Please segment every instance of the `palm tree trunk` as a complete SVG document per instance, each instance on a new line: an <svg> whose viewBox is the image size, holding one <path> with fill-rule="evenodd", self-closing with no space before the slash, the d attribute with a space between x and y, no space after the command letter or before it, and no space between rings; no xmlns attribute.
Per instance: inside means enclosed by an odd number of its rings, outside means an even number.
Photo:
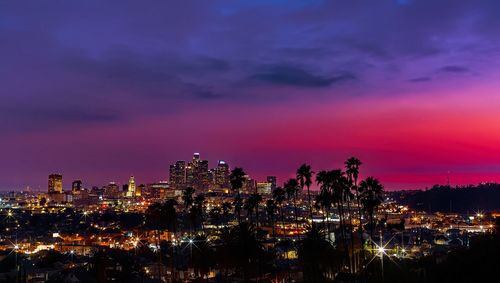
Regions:
<svg viewBox="0 0 500 283"><path fill-rule="evenodd" d="M352 220L350 202L349 198L347 201L347 205L349 221L350 240L351 242L351 272L356 272L355 258L354 245L354 237Z"/></svg>
<svg viewBox="0 0 500 283"><path fill-rule="evenodd" d="M294 211L296 228L297 232L298 233L299 228L298 223L298 212L296 202L296 195L295 195L293 200L294 202ZM298 238L298 234L297 235L297 239Z"/></svg>
<svg viewBox="0 0 500 283"><path fill-rule="evenodd" d="M312 205L310 193L310 186L307 186L307 190L308 198L309 208L311 221L312 223L313 218L313 214Z"/></svg>

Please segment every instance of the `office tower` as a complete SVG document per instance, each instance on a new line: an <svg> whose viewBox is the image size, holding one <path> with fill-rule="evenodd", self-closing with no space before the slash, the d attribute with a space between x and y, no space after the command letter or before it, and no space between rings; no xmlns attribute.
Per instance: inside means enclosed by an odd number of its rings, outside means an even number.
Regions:
<svg viewBox="0 0 500 283"><path fill-rule="evenodd" d="M73 193L77 193L81 191L82 189L82 181L80 180L74 180L72 183L72 191Z"/></svg>
<svg viewBox="0 0 500 283"><path fill-rule="evenodd" d="M192 186L195 190L200 191L204 191L208 190L209 185L208 174L208 160L200 160L200 153L194 153L192 160L187 164L186 171L186 186Z"/></svg>
<svg viewBox="0 0 500 283"><path fill-rule="evenodd" d="M129 197L133 197L135 196L136 186L134 176L131 176L129 179L127 191L126 196Z"/></svg>
<svg viewBox="0 0 500 283"><path fill-rule="evenodd" d="M48 192L49 194L62 193L63 189L62 188L62 175L60 174L51 174L50 176L49 174L48 185Z"/></svg>
<svg viewBox="0 0 500 283"><path fill-rule="evenodd" d="M229 174L230 176L229 166L225 161L221 160L219 160L218 164L215 170L215 185L220 188L229 188Z"/></svg>
<svg viewBox="0 0 500 283"><path fill-rule="evenodd" d="M119 186L114 182L110 182L105 189L105 195L110 198L118 198L122 195L120 191Z"/></svg>
<svg viewBox="0 0 500 283"><path fill-rule="evenodd" d="M277 180L276 176L267 176L267 182L270 183L271 183L271 191L274 191L276 188Z"/></svg>
<svg viewBox="0 0 500 283"><path fill-rule="evenodd" d="M174 165L170 165L169 178L170 185L176 189L183 189L186 185L186 165L185 161L182 160L178 160Z"/></svg>

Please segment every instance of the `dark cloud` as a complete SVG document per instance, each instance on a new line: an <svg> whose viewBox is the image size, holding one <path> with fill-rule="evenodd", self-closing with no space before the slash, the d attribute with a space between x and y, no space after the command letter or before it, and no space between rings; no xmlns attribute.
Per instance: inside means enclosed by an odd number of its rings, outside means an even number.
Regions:
<svg viewBox="0 0 500 283"><path fill-rule="evenodd" d="M414 78L407 81L412 82L417 82L415 83L427 82L431 81L431 77L416 77L418 78Z"/></svg>
<svg viewBox="0 0 500 283"><path fill-rule="evenodd" d="M462 66L450 65L449 66L445 66L440 69L440 70L444 72L457 73L462 73L469 72L469 69L465 67Z"/></svg>
<svg viewBox="0 0 500 283"><path fill-rule="evenodd" d="M302 68L296 66L282 65L275 65L264 68L264 70L255 74L250 77L251 79L279 85L287 85L305 87L328 87L335 83L341 83L339 82L354 80L356 77L352 74L347 72L332 76L319 75L309 72Z"/></svg>

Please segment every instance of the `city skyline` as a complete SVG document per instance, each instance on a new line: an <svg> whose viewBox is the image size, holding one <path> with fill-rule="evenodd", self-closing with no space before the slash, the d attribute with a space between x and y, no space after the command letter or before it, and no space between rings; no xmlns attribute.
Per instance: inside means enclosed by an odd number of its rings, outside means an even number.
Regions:
<svg viewBox="0 0 500 283"><path fill-rule="evenodd" d="M26 5L15 1L0 3L0 57L0 90L0 191L19 190L28 186L45 189L48 174L60 173L65 176L65 190L76 178L93 185L103 185L113 180L125 183L132 174L143 184L168 179L169 165L200 151L211 165L222 159L262 181L269 175L277 176L280 183L295 174L295 168L306 162L316 171L342 167L345 159L356 155L364 164L361 169L362 176L377 176L387 189L421 189L437 184L461 185L500 181L500 129L499 118L500 6L498 1L418 1L410 0L345 2L333 1L277 1L183 1L176 3L153 1L151 5L126 1L67 3L48 1Z"/></svg>

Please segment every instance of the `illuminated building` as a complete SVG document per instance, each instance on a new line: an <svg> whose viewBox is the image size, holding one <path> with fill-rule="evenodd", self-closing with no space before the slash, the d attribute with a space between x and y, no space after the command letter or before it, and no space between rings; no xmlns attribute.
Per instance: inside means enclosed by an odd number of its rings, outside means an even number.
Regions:
<svg viewBox="0 0 500 283"><path fill-rule="evenodd" d="M257 192L258 193L262 195L266 195L271 194L272 190L272 183L266 182L259 182L255 184L257 185L256 186Z"/></svg>
<svg viewBox="0 0 500 283"><path fill-rule="evenodd" d="M221 160L219 160L218 164L215 170L215 177L214 175L215 181L215 185L220 188L228 188L229 186L229 177L230 173L229 170L229 166L225 161Z"/></svg>
<svg viewBox="0 0 500 283"><path fill-rule="evenodd" d="M126 196L129 197L134 197L135 195L136 189L136 185L135 181L134 176L131 176L129 180L128 185Z"/></svg>
<svg viewBox="0 0 500 283"><path fill-rule="evenodd" d="M60 174L51 174L50 176L49 174L48 185L48 193L51 194L62 193L62 175Z"/></svg>
<svg viewBox="0 0 500 283"><path fill-rule="evenodd" d="M82 189L82 181L80 180L74 180L72 183L72 192L75 193L79 193Z"/></svg>
<svg viewBox="0 0 500 283"><path fill-rule="evenodd" d="M170 165L169 178L170 185L177 189L182 189L185 187L186 183L186 165L185 161L181 160L178 160L174 165Z"/></svg>

